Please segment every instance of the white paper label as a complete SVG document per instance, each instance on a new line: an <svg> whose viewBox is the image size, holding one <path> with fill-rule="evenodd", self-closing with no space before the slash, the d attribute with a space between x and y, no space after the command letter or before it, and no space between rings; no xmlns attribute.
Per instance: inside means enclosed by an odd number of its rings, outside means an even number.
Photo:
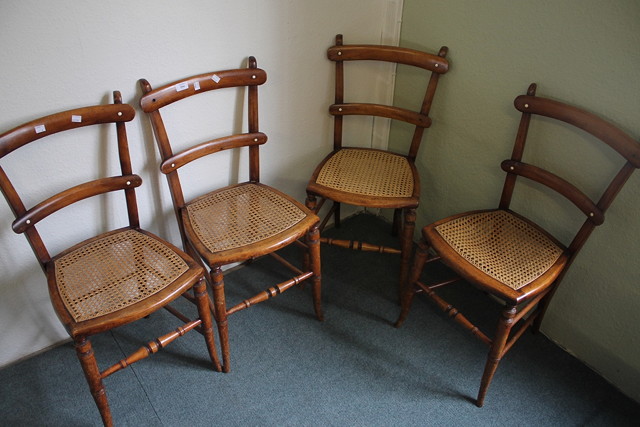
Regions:
<svg viewBox="0 0 640 427"><path fill-rule="evenodd" d="M182 91L188 89L189 85L188 82L182 82L184 83L180 83L175 86L177 92Z"/></svg>
<svg viewBox="0 0 640 427"><path fill-rule="evenodd" d="M194 81L194 89L197 90L195 91L200 90L200 84L197 80L195 83Z"/></svg>
<svg viewBox="0 0 640 427"><path fill-rule="evenodd" d="M218 82L222 79L220 77L215 74L210 78L216 83L220 83Z"/></svg>
<svg viewBox="0 0 640 427"><path fill-rule="evenodd" d="M45 125L38 125L34 127L35 131L37 134L42 133L46 131L46 129Z"/></svg>
<svg viewBox="0 0 640 427"><path fill-rule="evenodd" d="M77 123L81 123L82 121L82 116L78 115L72 115L71 120L72 122Z"/></svg>

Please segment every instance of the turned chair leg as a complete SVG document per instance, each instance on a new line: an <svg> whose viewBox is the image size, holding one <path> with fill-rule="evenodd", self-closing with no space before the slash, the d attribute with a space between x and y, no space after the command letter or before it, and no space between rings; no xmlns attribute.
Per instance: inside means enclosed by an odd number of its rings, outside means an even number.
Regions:
<svg viewBox="0 0 640 427"><path fill-rule="evenodd" d="M226 304L224 288L224 280L221 268L220 266L215 266L211 272L211 279L215 310L216 320L220 341L222 357L222 371L226 373L230 372L230 353L229 342L228 325Z"/></svg>
<svg viewBox="0 0 640 427"><path fill-rule="evenodd" d="M207 289L205 280L202 277L194 287L194 295L200 319L202 320L201 328L207 347L210 357L216 371L220 372L222 369L217 353L213 331L213 324L211 315L211 311Z"/></svg>
<svg viewBox="0 0 640 427"><path fill-rule="evenodd" d="M398 319L395 324L395 327L398 328L402 325L408 316L416 291L415 284L419 279L428 257L428 247L424 241L421 241L418 246L415 256L409 279L402 293L401 300L401 311Z"/></svg>
<svg viewBox="0 0 640 427"><path fill-rule="evenodd" d="M320 236L318 225L312 227L308 234L307 240L308 246L308 250L313 276L311 279L313 284L313 297L315 314L319 321L323 321L324 319L322 304L321 272Z"/></svg>
<svg viewBox="0 0 640 427"><path fill-rule="evenodd" d="M316 196L311 194L307 194L305 201L305 205L310 211L318 213L316 212L317 206L317 200ZM304 251L303 260L303 270L308 271L312 269L311 264L311 249L309 246L309 250ZM312 230L310 230L306 237L307 239L307 244L311 246L311 238L309 237Z"/></svg>
<svg viewBox="0 0 640 427"><path fill-rule="evenodd" d="M83 370L92 395L101 415L104 426L112 426L113 423L105 389L102 380L101 376L90 341L83 337L75 338L75 349Z"/></svg>
<svg viewBox="0 0 640 427"><path fill-rule="evenodd" d="M398 286L398 296L401 301L404 288L408 285L407 281L409 273L411 257L413 248L413 237L415 226L416 210L412 208L408 208L404 210L404 222L401 237L401 253L400 276L400 280Z"/></svg>
<svg viewBox="0 0 640 427"><path fill-rule="evenodd" d="M482 407L488 389L499 363L504 353L505 346L511 330L514 324L514 317L516 313L516 306L512 305L505 308L499 321L496 333L491 346L486 363L476 403L477 407Z"/></svg>

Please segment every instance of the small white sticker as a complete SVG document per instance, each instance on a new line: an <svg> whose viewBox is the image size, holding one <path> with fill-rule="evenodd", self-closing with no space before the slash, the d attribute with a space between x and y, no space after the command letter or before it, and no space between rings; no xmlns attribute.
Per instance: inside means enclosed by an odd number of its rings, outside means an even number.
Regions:
<svg viewBox="0 0 640 427"><path fill-rule="evenodd" d="M189 85L188 82L184 82L177 84L175 87L177 92L182 91L188 89Z"/></svg>
<svg viewBox="0 0 640 427"><path fill-rule="evenodd" d="M199 81L195 81L197 82L194 82L194 90L200 90L200 85Z"/></svg>
<svg viewBox="0 0 640 427"><path fill-rule="evenodd" d="M45 125L38 125L34 127L35 131L37 134L42 133L46 131L46 129Z"/></svg>
<svg viewBox="0 0 640 427"><path fill-rule="evenodd" d="M216 83L220 83L218 82L222 79L220 77L215 74L210 78Z"/></svg>
<svg viewBox="0 0 640 427"><path fill-rule="evenodd" d="M80 115L72 115L71 120L72 122L77 123L81 123L82 121L82 116Z"/></svg>

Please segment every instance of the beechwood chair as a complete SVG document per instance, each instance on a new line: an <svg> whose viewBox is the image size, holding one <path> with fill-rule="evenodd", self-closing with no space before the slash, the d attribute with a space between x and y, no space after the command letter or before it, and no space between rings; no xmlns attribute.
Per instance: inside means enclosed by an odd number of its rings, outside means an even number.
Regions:
<svg viewBox="0 0 640 427"><path fill-rule="evenodd" d="M267 136L258 128L258 86L266 82L266 71L258 68L255 58L249 57L248 68L217 71L185 78L154 89L144 78L139 81L144 95L139 103L150 118L155 137L162 159L160 170L166 174L185 250L204 263L210 269L209 282L213 290L214 312L220 335L224 372L230 372L230 356L227 318L232 314L273 297L307 280L311 281L315 313L318 319L322 320L320 264L319 217L291 197L260 182L259 165L259 146L267 142ZM178 144L177 137L172 143L163 119L171 116L170 105L197 95L229 88L247 91L248 132L222 136L194 145L184 142L180 152L174 154L173 149ZM188 198L194 191L182 184L179 174L184 178L188 172L184 166L220 151L249 147L249 180L243 183L221 187L194 198ZM296 275L228 309L222 267L247 261L269 254ZM275 252L292 244L302 247L304 255L302 270ZM222 128L227 124L220 119L216 120L222 111L211 108L209 133L216 133L216 125Z"/></svg>
<svg viewBox="0 0 640 427"><path fill-rule="evenodd" d="M507 173L498 209L467 212L445 218L423 228L422 237L411 272L410 283L402 299L402 309L396 327L405 321L416 293L423 293L430 297L442 310L490 347L476 403L480 408L483 404L488 388L500 361L530 325L538 330L545 312L557 287L592 231L604 222L604 214L635 169L640 167L640 143L610 123L584 110L553 100L536 96L536 84L531 84L527 94L516 97L514 105L522 114L511 158L502 162L501 167ZM586 142L603 142L624 159L622 167L609 183L601 183L602 194L597 203L576 186L556 174L522 160L531 118L537 116L544 117L537 122L551 122L585 131ZM523 193L527 187L520 183L516 188L516 180L520 176L558 193L578 208L587 217L567 246L535 223L510 209L514 188ZM434 292L436 288L458 281L463 280L503 302L504 306L493 338L487 336L457 310ZM460 277L429 285L419 281L425 263L440 260ZM548 218L554 214L547 209L541 215ZM573 176L567 168L561 175Z"/></svg>
<svg viewBox="0 0 640 427"><path fill-rule="evenodd" d="M204 335L209 354L216 370L221 371L215 348L212 320L203 269L184 252L147 231L140 229L135 190L142 182L140 177L132 173L125 124L134 118L136 112L130 105L122 104L119 92L114 92L115 104L87 107L61 112L28 122L0 135L0 159L6 168L11 160L13 152L29 144L38 150L29 155L43 157L47 151L45 145L60 142L50 138L44 141L37 140L61 133L75 144L80 138L69 130L96 125L105 127L114 123L121 174L97 179L75 185L28 208L23 202L26 192L20 196L15 188L28 186L24 182L10 181L6 172L0 166L0 187L16 217L12 229L17 233L24 233L47 278L49 293L55 312L73 340L75 348L90 389L105 425L112 425L112 419L102 379L154 353L188 331L196 329ZM80 212L69 205L91 197L122 190L127 209L129 225L91 238L51 256L36 226L62 209ZM147 316L164 307L186 323L173 331L150 342L112 366L100 372L89 337L132 322ZM181 313L167 305L182 295L195 302L200 316L195 320L190 320ZM93 174L94 166L71 153L65 157L69 163L79 165L73 169ZM106 133L96 129L100 134L97 143L103 143ZM39 189L34 188L28 198L38 194ZM23 169L30 162L17 161ZM44 175L37 178L43 183L48 179ZM193 295L187 294L193 288Z"/></svg>
<svg viewBox="0 0 640 427"><path fill-rule="evenodd" d="M400 249L361 242L321 238L322 243L358 250L395 254L401 254L399 293L407 278L412 250L416 211L419 202L420 188L419 176L414 163L422 141L424 130L432 124L429 114L440 75L448 72L449 64L445 58L448 48L442 47L437 55L402 47L377 45L344 45L342 35L336 35L336 44L328 49L328 59L335 62L335 103L329 107L329 113L334 116L333 150L315 169L307 186L307 207L318 213L327 199L333 202L320 227L322 231L333 213L335 227L340 227L340 205L345 204L374 209L394 209L393 235L400 233ZM412 110L393 105L345 101L345 65L347 61L371 65L389 63L411 66L423 72L428 82L424 96L419 107ZM345 116L368 116L372 119L384 118L407 123L413 126L413 134L406 155L378 149L348 146L348 141L343 141L343 120ZM353 79L357 79L356 75L348 75Z"/></svg>

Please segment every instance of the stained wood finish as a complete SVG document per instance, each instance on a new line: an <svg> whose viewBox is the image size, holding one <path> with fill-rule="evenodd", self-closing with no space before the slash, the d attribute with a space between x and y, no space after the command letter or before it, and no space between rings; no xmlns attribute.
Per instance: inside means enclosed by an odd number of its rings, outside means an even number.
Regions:
<svg viewBox="0 0 640 427"><path fill-rule="evenodd" d="M448 217L423 228L421 241L413 263L410 280L402 299L402 310L396 324L397 328L406 320L415 294L422 293L430 297L441 308L466 329L489 345L490 349L476 402L477 406L482 406L489 386L500 361L527 329L532 326L537 330L554 293L576 256L595 227L604 223L604 214L635 169L640 166L640 143L617 127L592 113L558 101L535 96L536 84L531 84L526 95L518 96L513 104L522 114L511 158L502 162L502 169L507 173L498 210L518 218L534 233L544 237L563 251L554 263L532 281L516 289L497 279L474 264L441 235L438 226L481 213L497 212L492 210L467 212ZM592 200L574 184L538 166L524 163L522 159L531 119L536 116L544 116L581 129L608 145L621 155L624 164L611 182L603 184L603 193L598 201ZM510 210L510 204L518 177L534 181L567 198L585 215L584 223L572 240L565 246L539 226ZM460 278L505 302L494 337L489 338L451 305L436 294L435 288L457 282ZM460 276L441 283L424 284L419 280L425 264L432 261L443 262ZM505 255L497 261L498 267L513 260ZM508 248L494 244L495 253L500 253ZM494 242L498 233L496 229L489 228ZM535 255L530 255L528 259L531 263L535 262Z"/></svg>
<svg viewBox="0 0 640 427"><path fill-rule="evenodd" d="M415 210L419 204L420 190L419 175L414 162L421 144L424 130L431 125L430 111L440 75L444 74L450 69L446 56L448 49L444 47L436 54L395 46L373 45L344 45L342 35L336 35L336 44L327 50L327 58L335 63L335 81L334 104L329 106L329 113L334 116L334 138L333 151L325 157L312 174L307 186L307 195L306 206L318 213L326 200L333 201L332 205L321 224L321 230L333 214L335 225L340 226L340 204L344 203L361 207L394 209L394 224L392 234L400 236L400 248L386 247L366 242L323 240L325 243L353 249L401 255L401 268L398 287L399 294L408 277L415 218ZM410 173L411 190L409 194L402 194L396 190L373 192L363 192L356 190L358 177L356 178L357 160L333 170L332 163L341 150L350 149L346 143L343 147L343 121L346 117L360 115L386 118L407 123L416 126L406 154L401 154ZM412 66L423 69L428 85L420 105L413 110L393 105L351 102L345 102L344 95L345 85L344 81L345 63L354 61L381 61ZM329 170L337 175L338 184L329 185L320 179L322 174L326 174ZM380 150L368 149L358 149L373 158ZM404 180L394 174L396 182Z"/></svg>
<svg viewBox="0 0 640 427"><path fill-rule="evenodd" d="M352 103L350 104L336 104L329 106L329 113L335 116L356 115L370 115L403 121L416 126L427 127L431 126L431 119L426 115L398 107L376 104Z"/></svg>
<svg viewBox="0 0 640 427"><path fill-rule="evenodd" d="M25 234L47 278L50 297L57 315L75 343L76 352L104 424L108 426L114 425L102 379L156 352L189 330L196 329L203 334L215 370L221 370L215 346L212 321L203 270L194 260L181 250L152 234L140 229L134 189L142 184L141 177L132 173L125 123L133 119L136 113L130 105L122 104L120 92L114 92L114 104L85 107L53 114L24 124L0 135L0 159L3 164L11 160L6 155L22 147L53 134L66 132L80 127L115 124L115 129L121 174L74 185L28 208L4 170L0 166L0 187L16 217L12 227L15 232ZM158 252L154 262L161 269L163 262L179 262L183 267L180 274L168 281L155 293L139 299L135 303L123 302L117 306L110 300L102 301L98 292L110 278L109 269L130 270L129 280L133 281L142 267L138 260L147 247L138 246L130 241L117 247L118 252L124 252L127 266L113 265L102 258L100 268L95 268L92 260L87 262L87 274L82 275L83 288L68 289L71 285L57 263L66 256L77 253L86 247L133 230L135 235L143 235L172 257L162 261ZM35 226L50 215L65 208L70 209L75 202L95 196L122 190L126 201L129 225L90 238L53 256L49 252ZM147 344L104 371L100 372L89 337L138 320L162 308L167 308L169 303L193 289L198 308L198 318L192 320L174 309L170 310L185 322L183 326ZM78 294L78 300L91 299L107 313L90 315L86 319L77 320L64 295L67 291ZM68 163L82 165L73 152L68 155ZM46 139L37 144L49 143Z"/></svg>
<svg viewBox="0 0 640 427"><path fill-rule="evenodd" d="M289 196L260 182L259 146L267 142L267 136L259 131L258 112L258 87L267 81L266 71L257 68L256 58L250 57L247 68L212 72L182 79L155 89L144 78L139 82L143 92L140 105L149 116L162 161L160 168L167 178L185 250L210 270L208 279L213 295L214 312L221 343L224 372L230 372L230 357L228 319L230 315L270 299L303 282L310 281L313 286L313 300L316 317L322 321L320 255L318 229L319 218L310 210ZM247 89L248 128L245 133L224 136L187 147L178 153L173 153L172 142L162 117L168 111L162 111L165 106L205 92L228 88ZM249 180L243 183L211 189L209 193L191 200L184 195L189 191L181 185L180 174L187 173L182 167L209 155L230 149L249 147ZM231 263L246 262L264 255L271 255L294 274L290 279L270 287L233 307L227 308L223 267ZM274 252L295 243L304 249L303 268L298 268ZM273 209L262 222L245 229L239 226L244 223L252 224L257 213L250 201L278 200L273 205ZM252 240L254 228L265 227L265 223L277 223L279 218L288 218L288 209L299 213L296 222L276 230L263 231L261 235ZM221 206L226 194L243 194L228 199L228 204L204 218L197 216L194 212L199 203ZM201 230L210 229L223 227L227 235L223 238L218 234L209 235ZM226 241L239 242L227 246ZM212 132L215 133L215 121L213 121Z"/></svg>

